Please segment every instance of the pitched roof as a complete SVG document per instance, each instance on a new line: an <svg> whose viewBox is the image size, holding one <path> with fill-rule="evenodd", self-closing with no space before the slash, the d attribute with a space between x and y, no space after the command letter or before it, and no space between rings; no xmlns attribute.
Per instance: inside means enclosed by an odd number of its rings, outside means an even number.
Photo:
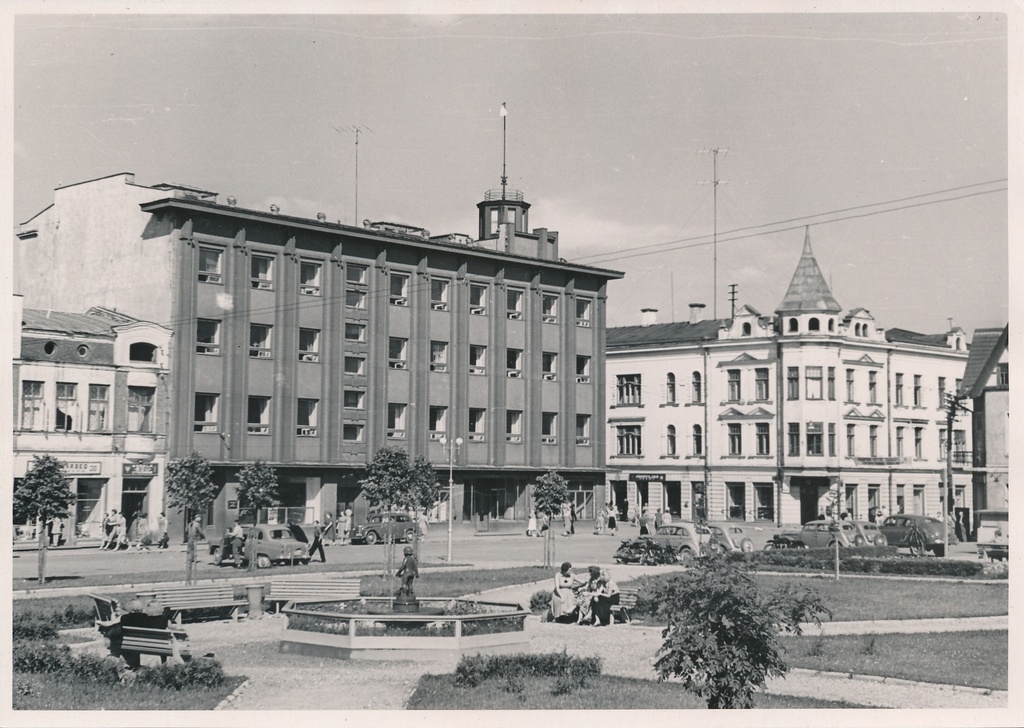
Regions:
<svg viewBox="0 0 1024 728"><path fill-rule="evenodd" d="M971 344L960 392L965 393L972 397L978 396L992 370L1002 353L1003 349L1008 347L1008 325L1002 329L992 328L975 330Z"/></svg>
<svg viewBox="0 0 1024 728"><path fill-rule="evenodd" d="M805 240L802 254L785 297L777 310L778 313L803 312L817 311L839 313L843 309L833 296L813 254L810 242L809 227L805 231Z"/></svg>
<svg viewBox="0 0 1024 728"><path fill-rule="evenodd" d="M24 309L22 315L22 328L37 331L47 331L57 333L112 336L113 322L91 315L42 310L32 309Z"/></svg>
<svg viewBox="0 0 1024 728"><path fill-rule="evenodd" d="M885 330L885 337L887 342L894 343L906 343L933 346L947 347L947 334L922 334L908 330L899 328L891 328Z"/></svg>
<svg viewBox="0 0 1024 728"><path fill-rule="evenodd" d="M683 322L610 328L607 332L606 345L607 349L649 345L662 345L694 343L707 339L713 340L717 339L719 328L726 324L726 320L712 319L695 323Z"/></svg>

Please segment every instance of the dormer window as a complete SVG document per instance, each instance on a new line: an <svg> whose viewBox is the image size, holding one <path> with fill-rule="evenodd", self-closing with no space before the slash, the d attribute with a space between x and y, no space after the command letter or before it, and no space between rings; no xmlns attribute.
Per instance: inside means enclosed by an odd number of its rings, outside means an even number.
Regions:
<svg viewBox="0 0 1024 728"><path fill-rule="evenodd" d="M834 319L830 318L829 317L828 324L828 330L829 332L833 332L835 327L834 326Z"/></svg>
<svg viewBox="0 0 1024 728"><path fill-rule="evenodd" d="M788 322L788 332L793 333L798 332L799 328L798 324L798 320L795 318L790 318Z"/></svg>
<svg viewBox="0 0 1024 728"><path fill-rule="evenodd" d="M808 330L813 332L820 331L820 323L818 318L813 317L808 320Z"/></svg>
<svg viewBox="0 0 1024 728"><path fill-rule="evenodd" d="M749 322L745 322L742 326L742 336L750 336L752 333L752 327Z"/></svg>
<svg viewBox="0 0 1024 728"><path fill-rule="evenodd" d="M139 342L131 344L129 351L129 358L131 361L144 362L148 362L152 363L156 361L156 346L146 342Z"/></svg>

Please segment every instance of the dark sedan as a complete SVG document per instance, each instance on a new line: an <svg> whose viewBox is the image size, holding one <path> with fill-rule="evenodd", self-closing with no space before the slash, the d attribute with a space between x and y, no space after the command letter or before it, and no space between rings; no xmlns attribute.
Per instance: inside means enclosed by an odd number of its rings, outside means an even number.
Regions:
<svg viewBox="0 0 1024 728"><path fill-rule="evenodd" d="M913 551L922 551L912 543L912 533L916 528L923 536L923 550L931 551L938 556L945 555L944 524L939 520L929 516L913 514L900 514L889 516L879 525L879 529L886 538L889 544L897 546L908 547ZM955 543L955 529L949 529L948 538L948 543Z"/></svg>

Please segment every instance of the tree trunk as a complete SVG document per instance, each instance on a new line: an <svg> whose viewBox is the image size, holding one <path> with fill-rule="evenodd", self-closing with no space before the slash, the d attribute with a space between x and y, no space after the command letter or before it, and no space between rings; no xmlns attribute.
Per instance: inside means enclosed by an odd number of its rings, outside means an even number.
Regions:
<svg viewBox="0 0 1024 728"><path fill-rule="evenodd" d="M188 537L186 553L186 570L185 581L186 585L194 584L194 569L196 550L196 543L195 536L190 526Z"/></svg>
<svg viewBox="0 0 1024 728"><path fill-rule="evenodd" d="M37 583L41 585L45 583L46 579L46 561L48 546L48 536L46 532L46 525L44 520L40 519L40 526L38 527L39 537L39 547L37 557L37 564L38 570L37 579Z"/></svg>

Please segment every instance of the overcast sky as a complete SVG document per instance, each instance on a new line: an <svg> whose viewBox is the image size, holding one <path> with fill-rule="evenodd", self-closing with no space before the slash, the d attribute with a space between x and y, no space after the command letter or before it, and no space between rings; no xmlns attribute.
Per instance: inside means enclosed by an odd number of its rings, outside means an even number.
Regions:
<svg viewBox="0 0 1024 728"><path fill-rule="evenodd" d="M500 181L502 156L501 102L507 103L508 180L531 203L530 226L558 230L563 258L623 271L626 279L610 286L609 325L638 324L640 307L658 307L660 320L686 320L689 302L705 302L713 314L713 207L711 147L729 150L718 157L718 315L728 316L728 284L738 284L737 302L770 314L781 301L800 255L806 223L819 264L843 308L867 307L881 325L934 333L948 330L948 318L968 331L1007 323L1007 16L995 13L919 14L341 16L337 15L17 16L14 23L14 222L24 221L52 202L55 186L127 170L142 184L177 182L236 196L241 206L263 209L276 202L284 213L355 222L355 138L351 126L366 128L359 138L358 219L389 220L427 227L432 233L476 233L476 202Z"/></svg>

